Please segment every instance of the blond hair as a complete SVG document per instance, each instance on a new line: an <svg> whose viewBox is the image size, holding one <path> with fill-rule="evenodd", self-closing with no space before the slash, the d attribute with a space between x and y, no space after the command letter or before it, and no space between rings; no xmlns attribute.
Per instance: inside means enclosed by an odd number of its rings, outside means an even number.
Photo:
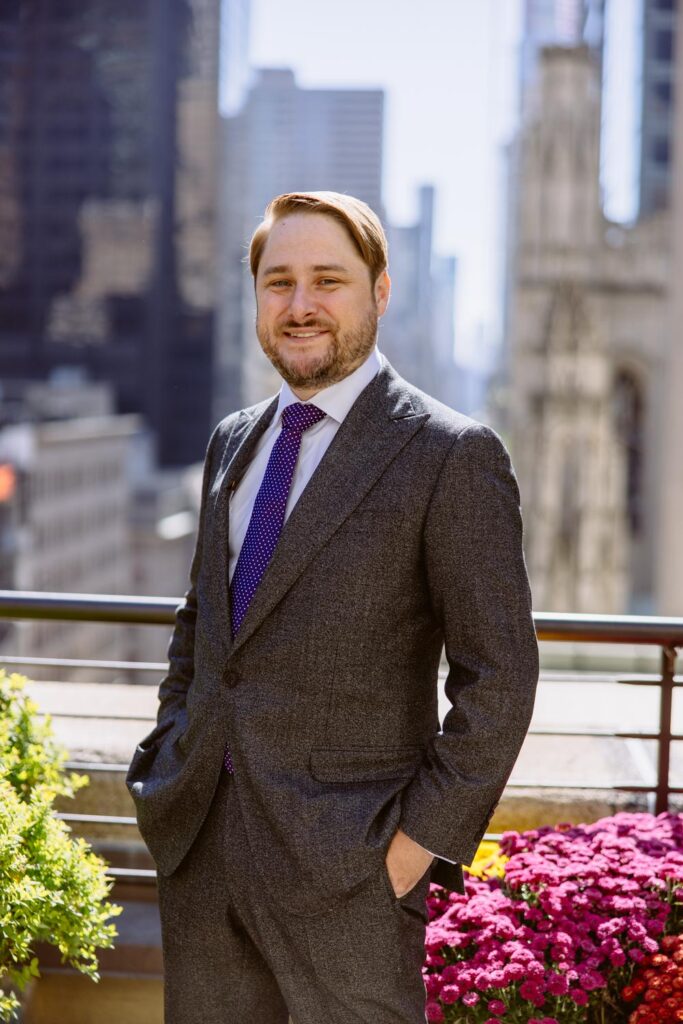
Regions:
<svg viewBox="0 0 683 1024"><path fill-rule="evenodd" d="M373 284L388 265L388 246L386 236L379 218L366 203L352 196L330 191L295 192L278 195L266 207L264 218L255 231L250 242L249 255L250 268L255 280L266 242L273 224L286 214L299 213L324 214L334 219L344 227L364 262L368 266Z"/></svg>

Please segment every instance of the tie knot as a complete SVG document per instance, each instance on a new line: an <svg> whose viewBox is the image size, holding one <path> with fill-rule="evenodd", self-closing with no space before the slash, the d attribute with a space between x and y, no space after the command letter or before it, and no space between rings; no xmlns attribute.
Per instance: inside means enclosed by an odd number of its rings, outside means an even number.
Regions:
<svg viewBox="0 0 683 1024"><path fill-rule="evenodd" d="M284 408L282 415L284 429L291 430L302 433L324 418L326 414L323 410L312 404L294 403Z"/></svg>

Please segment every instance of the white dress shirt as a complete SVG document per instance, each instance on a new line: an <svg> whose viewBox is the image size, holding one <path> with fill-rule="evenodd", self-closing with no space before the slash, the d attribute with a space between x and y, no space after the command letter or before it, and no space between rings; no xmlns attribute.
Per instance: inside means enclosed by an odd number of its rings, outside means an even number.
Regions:
<svg viewBox="0 0 683 1024"><path fill-rule="evenodd" d="M303 433L299 454L294 471L285 512L285 520L288 518L339 428L360 394L376 375L383 362L375 346L365 361L354 371L342 380L323 389L307 401L316 406L327 414L324 418ZM256 497L264 475L273 446L282 429L282 412L289 405L300 402L287 383L283 382L279 395L277 410L271 422L257 444L252 460L230 497L229 512L230 519L229 542L229 576L231 580L247 530Z"/></svg>

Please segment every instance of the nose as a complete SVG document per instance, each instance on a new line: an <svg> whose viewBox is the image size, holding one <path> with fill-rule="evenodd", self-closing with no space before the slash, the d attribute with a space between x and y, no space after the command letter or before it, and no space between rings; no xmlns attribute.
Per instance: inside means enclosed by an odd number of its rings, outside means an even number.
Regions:
<svg viewBox="0 0 683 1024"><path fill-rule="evenodd" d="M298 283L294 288L291 295L289 311L291 316L299 322L303 321L308 317L315 313L317 306L312 291L303 283Z"/></svg>

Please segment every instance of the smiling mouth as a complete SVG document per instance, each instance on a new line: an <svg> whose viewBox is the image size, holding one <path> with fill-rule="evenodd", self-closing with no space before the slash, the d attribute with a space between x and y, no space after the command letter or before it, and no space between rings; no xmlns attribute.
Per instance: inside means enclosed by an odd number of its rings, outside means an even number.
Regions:
<svg viewBox="0 0 683 1024"><path fill-rule="evenodd" d="M287 337L299 340L309 340L317 338L328 332L324 329L314 330L299 331L287 330L283 332Z"/></svg>

